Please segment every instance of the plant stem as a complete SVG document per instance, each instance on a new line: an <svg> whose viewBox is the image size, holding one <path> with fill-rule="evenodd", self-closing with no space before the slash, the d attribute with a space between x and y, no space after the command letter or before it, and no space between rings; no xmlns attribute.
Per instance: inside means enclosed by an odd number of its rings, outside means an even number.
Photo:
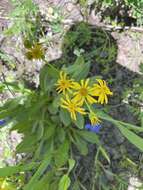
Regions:
<svg viewBox="0 0 143 190"><path fill-rule="evenodd" d="M42 60L50 67L55 70L59 73L59 70L54 66L44 59Z"/></svg>

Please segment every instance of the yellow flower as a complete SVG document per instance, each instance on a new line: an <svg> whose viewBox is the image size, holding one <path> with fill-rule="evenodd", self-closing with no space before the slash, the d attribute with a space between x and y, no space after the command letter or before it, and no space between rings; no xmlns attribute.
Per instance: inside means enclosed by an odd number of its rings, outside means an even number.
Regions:
<svg viewBox="0 0 143 190"><path fill-rule="evenodd" d="M85 108L81 108L81 102L77 102L73 99L69 99L69 97L70 96L66 95L66 100L62 99L61 100L62 102L61 107L67 109L70 113L72 119L75 120L76 120L76 112L81 113L79 114L85 115L86 113L84 109Z"/></svg>
<svg viewBox="0 0 143 190"><path fill-rule="evenodd" d="M94 84L93 88L92 89L92 93L90 93L94 96L98 96L98 103L104 104L103 103L105 102L107 105L108 101L107 95L113 95L113 94L110 90L105 81L100 79L97 79L97 80L99 84Z"/></svg>
<svg viewBox="0 0 143 190"><path fill-rule="evenodd" d="M81 80L81 84L77 83L78 82L73 82L73 89L78 90L72 95L75 95L74 100L78 102L79 101L81 101L82 106L83 104L86 99L88 103L89 102L91 104L95 103L98 101L96 100L91 96L91 91L92 93L91 87L88 86L89 80L90 79L85 79L87 80Z"/></svg>
<svg viewBox="0 0 143 190"><path fill-rule="evenodd" d="M12 186L5 180L7 179L0 178L0 190L14 190Z"/></svg>
<svg viewBox="0 0 143 190"><path fill-rule="evenodd" d="M44 58L44 50L42 46L40 45L42 44L35 44L34 46L29 49L30 50L26 52L26 56L29 60L36 59L40 59Z"/></svg>
<svg viewBox="0 0 143 190"><path fill-rule="evenodd" d="M56 90L59 92L57 93L59 93L63 92L65 95L66 91L68 91L70 92L71 87L72 89L73 84L73 80L71 80L67 78L67 74L62 71L60 73L60 78L57 82L56 86L58 86Z"/></svg>
<svg viewBox="0 0 143 190"><path fill-rule="evenodd" d="M93 126L98 124L101 123L101 120L97 117L95 113L91 112L89 114L89 118L92 125Z"/></svg>

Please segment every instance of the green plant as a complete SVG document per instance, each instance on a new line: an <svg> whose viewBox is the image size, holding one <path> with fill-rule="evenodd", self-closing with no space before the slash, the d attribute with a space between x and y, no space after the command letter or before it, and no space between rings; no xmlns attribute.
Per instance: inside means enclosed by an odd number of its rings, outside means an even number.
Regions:
<svg viewBox="0 0 143 190"><path fill-rule="evenodd" d="M111 0L102 0L104 1L98 0L94 0L92 5L91 8L93 8L94 6L96 13L101 12L101 14L103 18L106 22L110 23L115 26L119 24L119 25L124 26L129 25L136 25L140 26L143 24L142 20L143 10L142 12L143 5L143 1L141 0L117 0L119 1ZM82 6L84 6L83 4Z"/></svg>
<svg viewBox="0 0 143 190"><path fill-rule="evenodd" d="M14 9L10 15L10 19L11 19L13 23L11 27L6 30L5 31L6 34L11 35L15 35L21 33L21 32L24 33L26 32L27 33L30 35L32 33L35 23L35 21L34 21L38 11L36 4L34 4L32 0L26 1L28 0L21 0L19 1L15 0L11 0L12 3L14 7Z"/></svg>
<svg viewBox="0 0 143 190"><path fill-rule="evenodd" d="M14 69L16 65L15 62L14 57L13 59L12 55L8 55L6 52L0 51L0 59L4 62L6 62L4 63L8 65L6 66L8 66L12 69ZM4 66L1 66L1 70L3 70L2 67Z"/></svg>
<svg viewBox="0 0 143 190"><path fill-rule="evenodd" d="M62 46L63 55L61 59L59 60L60 64L71 63L75 62L76 58L82 56L83 56L84 59L87 65L85 69L86 70L90 69L89 68L89 63L92 65L93 69L95 68L97 72L99 70L98 66L103 71L101 72L107 73L109 72L108 67L109 69L108 65L114 62L116 58L117 53L117 49L116 44L114 40L109 34L109 33L97 27L95 28L83 22L81 22L77 25L73 25L67 33L64 38Z"/></svg>
<svg viewBox="0 0 143 190"><path fill-rule="evenodd" d="M24 182L27 184L22 188L27 189L35 190L44 186L48 190L53 188L58 189L68 189L71 182L70 177L73 168L75 164L74 157L72 153L73 143L81 153L83 155L87 154L88 151L87 146L87 142L94 143L101 147L100 148L103 155L109 161L107 154L101 146L99 139L95 133L84 130L84 116L77 114L77 118L76 122L72 121L68 112L64 109L60 109L60 96L62 95L56 96L55 85L59 77L59 71L52 65L48 63L41 71L40 76L40 90L15 98L6 102L0 109L0 119L8 117L11 119L7 122L12 122L12 129L24 134L24 139L17 147L17 153L27 153L27 159L22 161L20 165L0 169L0 176L4 177L23 172L29 171L31 174L30 180ZM139 133L143 131L143 129L127 123L113 119L107 114L94 108L94 106L90 106L90 108L86 107L85 109L92 109L93 112L97 114L99 118L112 122L122 133L127 139L143 152L142 139L133 132ZM74 78L78 77L78 80L85 78L88 72L81 74L84 69L84 63L81 71L77 70L77 65L76 63L71 67L64 68L75 77Z"/></svg>
<svg viewBox="0 0 143 190"><path fill-rule="evenodd" d="M102 156L100 156L101 151L100 150L100 146L97 150L95 157L94 164L94 172L92 181L92 185L91 189L93 190L97 188L104 190L114 190L118 189L119 190L126 190L128 187L128 182L126 181L126 177L128 177L124 174L120 175L112 172L108 167L106 161L104 166L102 158ZM110 160L108 160L108 164L110 164ZM110 181L106 180L109 179L110 179ZM131 165L128 166L131 167Z"/></svg>
<svg viewBox="0 0 143 190"><path fill-rule="evenodd" d="M109 70L106 68L106 64L113 61L116 56L116 47L108 37L107 33L99 29L95 30L91 30L91 26L83 22L72 27L65 37L63 44L63 57L59 60L60 64L55 63L47 63L43 56L41 58L45 65L40 72L40 87L34 91L27 89L22 85L18 86L15 83L9 84L15 92L20 91L21 95L5 102L0 108L0 119L8 118L7 122L12 124L12 130L16 130L20 133L24 134L23 141L17 147L17 153L26 153L25 157L20 163L15 166L2 168L0 170L0 177L15 176L24 174L24 182L21 188L25 190L36 190L44 188L46 190L68 190L73 184L74 190L84 189L83 185L73 174L73 170L76 165L76 161L74 153L75 146L82 156L86 156L88 152L88 143L96 144L98 149L97 153L100 152L107 162L110 163L110 159L99 139L96 133L101 121L111 122L114 126L118 128L125 137L141 151L143 151L143 139L137 134L143 131L143 128L121 121L112 118L109 114L104 111L104 107L99 104L108 103L107 95L112 95L112 93L101 76L94 76L91 72L91 67L98 62L103 66L101 68L107 69L106 74ZM119 177L115 176L119 184L126 186ZM84 88L82 94L84 97L79 96L79 91ZM87 123L90 119L90 127L85 129ZM85 97L85 89L88 93ZM100 167L103 165L99 161ZM63 92L58 94L56 91ZM38 40L33 39L37 42Z"/></svg>
<svg viewBox="0 0 143 190"><path fill-rule="evenodd" d="M137 19L137 23L138 25L142 25L143 23L143 10L142 12L143 8L143 1L141 0L125 0L125 3L130 7L131 7L132 16Z"/></svg>

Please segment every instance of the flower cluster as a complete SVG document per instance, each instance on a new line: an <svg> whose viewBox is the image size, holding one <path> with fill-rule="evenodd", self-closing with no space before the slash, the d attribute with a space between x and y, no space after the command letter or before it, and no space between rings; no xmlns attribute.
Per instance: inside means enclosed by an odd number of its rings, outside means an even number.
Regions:
<svg viewBox="0 0 143 190"><path fill-rule="evenodd" d="M63 95L61 99L61 107L68 110L73 120L76 120L76 113L81 113L79 114L85 115L87 114L91 123L91 126L99 125L101 121L100 120L92 110L91 105L96 103L99 104L107 104L108 102L108 95L112 95L113 94L110 90L105 81L100 79L96 79L97 83L91 85L90 83L90 79L80 80L82 81L78 82L74 80L69 78L67 74L61 70L59 78L56 84L58 93L62 93Z"/></svg>

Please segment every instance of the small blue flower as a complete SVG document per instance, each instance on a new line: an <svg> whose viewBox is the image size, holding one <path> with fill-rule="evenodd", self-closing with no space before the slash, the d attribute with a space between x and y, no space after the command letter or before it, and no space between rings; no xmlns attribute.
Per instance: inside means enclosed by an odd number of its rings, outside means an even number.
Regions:
<svg viewBox="0 0 143 190"><path fill-rule="evenodd" d="M85 129L90 130L91 128L91 124L86 124L85 127Z"/></svg>
<svg viewBox="0 0 143 190"><path fill-rule="evenodd" d="M90 131L95 133L99 133L99 132L102 127L102 125L98 124L95 125L87 124L85 125L85 129L86 129Z"/></svg>
<svg viewBox="0 0 143 190"><path fill-rule="evenodd" d="M6 120L0 120L0 126L4 125L6 122Z"/></svg>

